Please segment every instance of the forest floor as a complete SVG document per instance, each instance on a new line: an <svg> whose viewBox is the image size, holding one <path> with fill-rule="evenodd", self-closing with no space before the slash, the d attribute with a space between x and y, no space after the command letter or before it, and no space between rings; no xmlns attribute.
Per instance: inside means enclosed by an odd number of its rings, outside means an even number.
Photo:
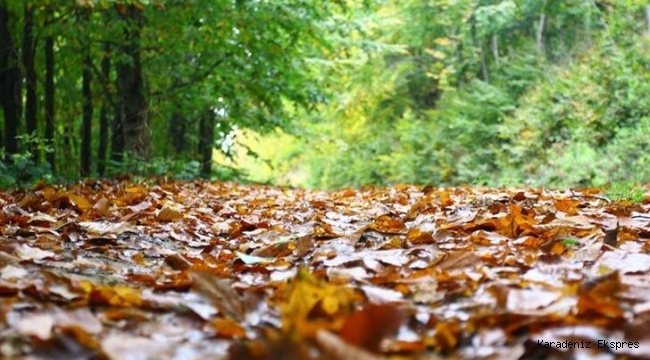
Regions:
<svg viewBox="0 0 650 360"><path fill-rule="evenodd" d="M340 359L422 358L493 359L647 358L650 349L650 197L639 203L609 200L596 189L557 191L534 189L445 188L413 186L352 189L329 192L224 183L182 182L143 184L89 181L71 186L43 186L32 190L0 193L0 358L65 359Z"/></svg>

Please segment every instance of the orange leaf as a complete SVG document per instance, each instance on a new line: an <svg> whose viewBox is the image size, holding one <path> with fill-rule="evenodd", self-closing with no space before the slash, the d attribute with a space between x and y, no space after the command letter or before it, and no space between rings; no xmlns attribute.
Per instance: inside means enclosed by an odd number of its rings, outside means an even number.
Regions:
<svg viewBox="0 0 650 360"><path fill-rule="evenodd" d="M93 205L85 198L81 196L74 194L70 193L67 195L70 200L80 211L84 212L88 210L93 208Z"/></svg>
<svg viewBox="0 0 650 360"><path fill-rule="evenodd" d="M214 319L208 324L216 331L216 335L220 337L227 338L245 338L246 334L245 330L237 323L234 320L225 318Z"/></svg>
<svg viewBox="0 0 650 360"><path fill-rule="evenodd" d="M409 230L405 238L413 244L427 244L435 242L433 237L430 232L424 232L417 228L414 228Z"/></svg>
<svg viewBox="0 0 650 360"><path fill-rule="evenodd" d="M385 233L403 233L405 229L405 225L401 219L389 216L390 215L381 215L375 219L374 223L369 226L374 231Z"/></svg>
<svg viewBox="0 0 650 360"><path fill-rule="evenodd" d="M165 222L170 222L182 219L183 218L183 214L179 211L175 209L173 209L169 207L163 207L157 215L156 217L158 221Z"/></svg>
<svg viewBox="0 0 650 360"><path fill-rule="evenodd" d="M339 332L340 337L349 343L371 351L377 352L383 339L395 333L399 328L403 320L403 312L395 306L390 304L378 305L370 304L348 317L342 328Z"/></svg>

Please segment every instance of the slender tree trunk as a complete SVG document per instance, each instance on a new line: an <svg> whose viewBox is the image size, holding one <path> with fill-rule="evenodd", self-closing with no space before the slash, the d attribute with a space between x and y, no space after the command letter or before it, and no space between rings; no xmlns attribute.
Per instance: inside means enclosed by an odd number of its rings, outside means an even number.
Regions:
<svg viewBox="0 0 650 360"><path fill-rule="evenodd" d="M498 36L494 33L491 38L491 49L495 63L495 64L499 65L499 55Z"/></svg>
<svg viewBox="0 0 650 360"><path fill-rule="evenodd" d="M123 160L124 146L125 142L124 138L123 125L123 115L119 104L114 110L114 116L112 124L111 135L111 160L115 162L120 162Z"/></svg>
<svg viewBox="0 0 650 360"><path fill-rule="evenodd" d="M125 147L124 124L124 108L122 105L121 95L117 94L117 101L115 101L113 112L114 116L112 123L111 134L111 160L114 162L119 163L123 161ZM116 88L119 88L119 78L115 78Z"/></svg>
<svg viewBox="0 0 650 360"><path fill-rule="evenodd" d="M178 112L173 112L169 119L168 132L168 136L170 140L171 146L175 156L177 157L181 154L186 150L185 136L186 130L186 123L185 119L182 114Z"/></svg>
<svg viewBox="0 0 650 360"><path fill-rule="evenodd" d="M5 139L4 143L7 160L11 159L10 155L18 152L18 143L16 138L19 124L22 105L21 92L21 74L17 51L12 39L9 25L10 15L6 3L0 1L0 100L4 115L4 132Z"/></svg>
<svg viewBox="0 0 650 360"><path fill-rule="evenodd" d="M79 173L79 163L71 160L76 159L77 156L79 131L73 126L75 122L69 121L62 122L63 131L61 145L61 154L63 159L68 159L68 161L64 161L59 164L60 169L60 173L64 174L67 176L77 176Z"/></svg>
<svg viewBox="0 0 650 360"><path fill-rule="evenodd" d="M456 60L458 64L456 74L456 78L453 86L460 87L464 79L465 74L466 70L466 65L464 61L463 53L463 46L462 41L458 40L456 47Z"/></svg>
<svg viewBox="0 0 650 360"><path fill-rule="evenodd" d="M99 175L103 176L105 172L108 149L109 115L109 98L111 94L104 92L102 105L100 110L99 141L97 160L98 161L97 170ZM109 82L111 65L110 54L111 50L110 43L106 42L103 50L104 52L101 64L101 71L104 81Z"/></svg>
<svg viewBox="0 0 650 360"><path fill-rule="evenodd" d="M647 33L650 34L650 5L646 5L645 8L646 21Z"/></svg>
<svg viewBox="0 0 650 360"><path fill-rule="evenodd" d="M487 64L487 61L483 44L480 44L480 48L479 46L480 51L481 63L481 67L483 79L486 83L490 82L489 76L489 72Z"/></svg>
<svg viewBox="0 0 650 360"><path fill-rule="evenodd" d="M212 155L214 139L214 132L215 118L214 109L209 107L201 114L199 129L200 134L199 143L199 151L201 158L201 175L205 178L210 178L212 170Z"/></svg>
<svg viewBox="0 0 650 360"><path fill-rule="evenodd" d="M125 23L123 44L119 47L122 55L126 60L117 63L117 78L118 100L124 135L124 150L140 158L150 158L152 147L147 121L148 104L144 92L144 84L142 71L140 41L141 41L142 13L138 8L129 4L126 9L120 16Z"/></svg>
<svg viewBox="0 0 650 360"><path fill-rule="evenodd" d="M124 119L124 113L123 108L119 94L118 93L118 98L115 104L114 111L114 116L112 124L111 135L111 160L118 163L122 162L124 153L125 146L124 125L123 127ZM116 77L116 87L119 80Z"/></svg>
<svg viewBox="0 0 650 360"><path fill-rule="evenodd" d="M50 35L45 38L45 102L45 139L52 148L52 151L48 152L46 155L47 160L51 167L52 173L55 173L56 157L55 158L54 139L54 111L55 103L54 66L54 38Z"/></svg>
<svg viewBox="0 0 650 360"><path fill-rule="evenodd" d="M22 60L25 72L25 84L26 88L25 101L25 109L26 131L28 135L38 135L37 132L37 78L35 68L35 54L34 31L34 16L33 7L27 2L24 3L24 14ZM33 159L37 164L40 160L40 155L38 152L37 144L33 143L28 143L29 149Z"/></svg>
<svg viewBox="0 0 650 360"><path fill-rule="evenodd" d="M90 52L89 45L86 45L85 55L83 61L82 82L83 109L81 151L81 173L84 178L91 174L91 165L92 126L93 109L92 98L92 90L91 86L92 76L92 60L90 56Z"/></svg>
<svg viewBox="0 0 650 360"><path fill-rule="evenodd" d="M536 36L536 40L538 51L540 55L544 55L545 51L544 44L544 37L543 39L546 19L546 15L547 14L543 13L540 15Z"/></svg>

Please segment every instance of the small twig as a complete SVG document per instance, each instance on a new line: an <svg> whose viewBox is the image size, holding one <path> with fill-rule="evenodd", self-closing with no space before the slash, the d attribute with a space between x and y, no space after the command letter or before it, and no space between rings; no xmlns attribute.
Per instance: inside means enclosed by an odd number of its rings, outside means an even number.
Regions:
<svg viewBox="0 0 650 360"><path fill-rule="evenodd" d="M580 194L576 194L573 190L570 190L571 194L570 198L579 198L592 199L596 199L604 201L608 204L611 204L612 201L606 197L597 195Z"/></svg>

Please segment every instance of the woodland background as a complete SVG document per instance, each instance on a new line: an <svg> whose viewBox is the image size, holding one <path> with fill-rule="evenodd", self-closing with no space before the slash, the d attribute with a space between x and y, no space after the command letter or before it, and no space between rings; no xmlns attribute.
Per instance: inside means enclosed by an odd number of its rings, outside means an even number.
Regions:
<svg viewBox="0 0 650 360"><path fill-rule="evenodd" d="M1 186L28 185L39 181L58 182L87 177L111 177L125 174L247 181L319 188L404 183L571 186L650 182L650 4L641 0L596 1L574 0L368 0L364 1L294 0L172 0L168 1L50 0L0 0Z"/></svg>

